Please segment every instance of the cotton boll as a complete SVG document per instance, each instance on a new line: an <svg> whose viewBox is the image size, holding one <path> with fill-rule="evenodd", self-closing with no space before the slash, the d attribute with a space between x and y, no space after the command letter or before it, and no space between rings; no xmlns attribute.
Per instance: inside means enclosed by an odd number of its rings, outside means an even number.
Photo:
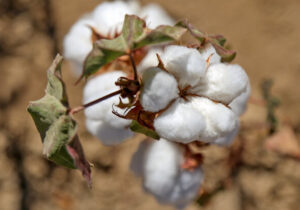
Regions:
<svg viewBox="0 0 300 210"><path fill-rule="evenodd" d="M180 168L184 160L183 151L178 145L160 138L160 141L145 141L141 143L137 151L133 156L130 167L134 172L137 175L143 178L144 190L150 193L157 199L157 201L163 204L170 204L180 209L184 208L189 203L196 197L202 182L203 182L203 173L200 167L190 171L189 171Z"/></svg>
<svg viewBox="0 0 300 210"><path fill-rule="evenodd" d="M240 116L241 115L244 113L247 107L247 104L251 91L250 83L248 81L247 89L246 87L246 92L244 92L233 100L229 105L234 113Z"/></svg>
<svg viewBox="0 0 300 210"><path fill-rule="evenodd" d="M214 64L219 63L221 62L221 58L217 53L215 49L212 45L208 45L208 46L204 48L206 49L201 50L200 53L203 59L205 60L209 59L209 63L210 65Z"/></svg>
<svg viewBox="0 0 300 210"><path fill-rule="evenodd" d="M126 14L137 14L138 11L135 11L138 7L125 3L127 2L119 1L116 1L112 2L104 2L98 6L96 8L93 12L93 18L97 24L97 28L101 35L108 36L106 35L112 34L115 32L119 33L121 31L124 19Z"/></svg>
<svg viewBox="0 0 300 210"><path fill-rule="evenodd" d="M195 49L188 48L183 46L176 46L175 45L166 47L164 52L161 56L162 61L166 69L172 74L179 80L179 85L182 89L188 86L192 86L198 83L199 81L205 75L206 62L201 56L199 52Z"/></svg>
<svg viewBox="0 0 300 210"><path fill-rule="evenodd" d="M141 91L140 100L143 107L146 111L156 112L164 108L174 99L179 96L178 95L177 80L170 74L156 67L154 67L146 70L143 75L143 81L142 79L143 86Z"/></svg>
<svg viewBox="0 0 300 210"><path fill-rule="evenodd" d="M150 48L150 49L146 55L140 63L137 68L139 73L140 74L142 75L146 69L150 68L151 67L156 67L158 64L158 59L156 54L162 54L162 52L163 52L161 48Z"/></svg>
<svg viewBox="0 0 300 210"><path fill-rule="evenodd" d="M132 132L128 129L121 128L117 128L113 127L108 124L103 122L104 121L96 121L87 119L86 122L86 127L89 132L93 135L97 137L103 144L108 146L112 145L116 145L133 136L133 132Z"/></svg>
<svg viewBox="0 0 300 210"><path fill-rule="evenodd" d="M235 129L236 129L238 122L237 116L228 108L222 104L220 103L215 103L208 99L201 97L193 97L191 101L192 105L193 105L194 109L198 110L204 117L206 122L206 129L202 132L201 137L201 141L212 142L216 139L227 135Z"/></svg>
<svg viewBox="0 0 300 210"><path fill-rule="evenodd" d="M179 99L173 103L169 108L158 116L154 121L154 127L156 132L163 138L167 139L171 141L180 142L185 144L199 139L206 126L205 119L200 112L193 108L192 104L184 101L184 100Z"/></svg>
<svg viewBox="0 0 300 210"><path fill-rule="evenodd" d="M125 73L118 71L114 71L97 76L88 81L84 89L83 98L83 103L85 104L115 91L119 89L115 84L118 78L122 76L126 76ZM123 128L129 125L132 121L121 118L117 116L112 113L113 105L119 103L119 96L117 95L92 106L85 109L85 114L88 119L95 120L100 120L108 124L113 127L118 128Z"/></svg>
<svg viewBox="0 0 300 210"><path fill-rule="evenodd" d="M179 166L182 161L182 157L180 149L177 145L171 142L161 139L158 141L152 143L148 149L147 153L145 154L144 165L144 188L153 194L157 197L162 197L165 195L169 194L172 190L179 172Z"/></svg>
<svg viewBox="0 0 300 210"><path fill-rule="evenodd" d="M246 91L248 80L247 74L245 72L242 67L236 64L225 64L219 63L221 64L215 64L210 66L207 71L206 77L207 81L207 85L205 91L199 91L198 95L203 95L209 97L210 99L222 102L228 104L235 98L241 94Z"/></svg>
<svg viewBox="0 0 300 210"><path fill-rule="evenodd" d="M164 10L164 9L157 4L151 3L142 8L142 10L139 15L143 18L145 18L146 22L148 28L153 29L160 25L174 25L175 23L175 22Z"/></svg>
<svg viewBox="0 0 300 210"><path fill-rule="evenodd" d="M84 17L74 24L66 36L65 36L63 44L64 49L64 53L65 58L71 61L74 67L73 69L77 75L80 75L82 72L83 63L85 59L88 54L92 49L92 30L88 26L95 27L95 23L90 16L86 16Z"/></svg>

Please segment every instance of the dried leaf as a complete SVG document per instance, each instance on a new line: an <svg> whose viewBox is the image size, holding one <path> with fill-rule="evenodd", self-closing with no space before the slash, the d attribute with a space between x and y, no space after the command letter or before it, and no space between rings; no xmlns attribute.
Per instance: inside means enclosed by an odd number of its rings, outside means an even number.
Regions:
<svg viewBox="0 0 300 210"><path fill-rule="evenodd" d="M182 20L184 21L179 21L176 25L187 29L191 34L193 36L199 41L202 47L206 45L208 43L212 44L214 48L215 48L217 52L221 57L221 61L224 62L230 62L235 58L236 54L236 52L228 49L224 46L226 41L225 37L221 35L208 35L204 33L197 29L193 26L186 20Z"/></svg>
<svg viewBox="0 0 300 210"><path fill-rule="evenodd" d="M48 71L48 82L45 96L37 101L29 102L28 111L31 115L40 134L43 144L43 152L46 157L57 164L70 168L75 169L77 168L81 170L83 175L89 184L91 181L91 171L89 163L86 160L80 143L77 134L77 124L68 113L69 107L64 84L61 77L61 65L63 58L59 54L55 59Z"/></svg>

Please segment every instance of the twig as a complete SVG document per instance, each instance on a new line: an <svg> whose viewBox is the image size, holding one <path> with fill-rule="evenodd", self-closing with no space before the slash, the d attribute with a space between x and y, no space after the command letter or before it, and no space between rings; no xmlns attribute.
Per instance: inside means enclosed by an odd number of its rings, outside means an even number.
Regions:
<svg viewBox="0 0 300 210"><path fill-rule="evenodd" d="M132 53L129 53L130 60L133 68L134 74L134 80L137 81L138 79L138 77L136 65L132 55Z"/></svg>
<svg viewBox="0 0 300 210"><path fill-rule="evenodd" d="M102 97L92 101L86 104L82 105L78 107L73 108L68 111L69 114L72 115L77 113L91 106L101 102L116 95L121 94L122 90L120 90L122 89L118 90Z"/></svg>

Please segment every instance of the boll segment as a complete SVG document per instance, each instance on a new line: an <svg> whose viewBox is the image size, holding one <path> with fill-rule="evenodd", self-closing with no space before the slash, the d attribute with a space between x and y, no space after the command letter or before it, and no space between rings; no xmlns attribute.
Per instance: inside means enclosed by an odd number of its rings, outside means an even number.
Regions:
<svg viewBox="0 0 300 210"><path fill-rule="evenodd" d="M191 171L188 171L181 168L184 160L182 148L178 145L169 141L162 139L150 142L145 141L141 143L137 151L133 156L130 167L136 175L142 177L145 191L151 193L157 200L159 202L163 204L170 204L179 209L183 208L196 197L203 181L203 173L201 167L199 167Z"/></svg>
<svg viewBox="0 0 300 210"><path fill-rule="evenodd" d="M167 73L156 67L153 67L149 69L143 74L143 88L140 98L141 96L141 103L145 110L152 112L156 112L164 108L174 99L178 97L177 88L177 83L175 77ZM169 90L168 94L166 94L166 90Z"/></svg>
<svg viewBox="0 0 300 210"><path fill-rule="evenodd" d="M238 131L238 116L242 113L248 98L250 92L250 88L248 78L243 68L235 64L226 64L220 63L221 59L212 46L209 46L200 52L198 50L189 48L182 46L168 46L160 56L164 69L160 69L161 73L172 75L176 80L176 85L165 79L158 94L157 94L150 107L146 105L142 107L147 111L162 110L157 115L154 121L154 129L162 138L182 143L189 143L193 141L200 141L225 145L231 143L232 136ZM150 85L144 85L141 94L140 100L142 105L149 104L148 97L143 97L149 93L155 94L155 88ZM154 77L149 78L145 76L143 79L143 84L156 84L159 80ZM154 71L152 67L143 72L146 75ZM176 91L172 90L171 87L175 87ZM159 68L155 68L157 73ZM177 96L173 93L177 91Z"/></svg>
<svg viewBox="0 0 300 210"><path fill-rule="evenodd" d="M132 132L127 129L132 121L124 119L117 116L112 113L114 105L119 103L119 96L114 96L98 104L92 106L85 109L85 114L87 119L86 122L87 129L94 135L98 137L105 145L110 145L122 142L125 139L132 136ZM115 82L119 77L126 76L124 72L118 71L114 71L99 75L89 80L84 89L83 96L83 103L85 104L90 102L96 99L106 95L119 89L115 84Z"/></svg>

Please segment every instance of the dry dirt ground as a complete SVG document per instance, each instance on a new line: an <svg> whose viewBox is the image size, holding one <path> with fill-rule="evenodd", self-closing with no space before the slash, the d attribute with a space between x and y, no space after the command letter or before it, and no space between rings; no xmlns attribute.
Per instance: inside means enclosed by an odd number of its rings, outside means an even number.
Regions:
<svg viewBox="0 0 300 210"><path fill-rule="evenodd" d="M46 70L57 52L62 52L62 39L72 24L84 13L89 11L101 1L90 0L0 0L0 170L0 210L92 210L96 209L111 210L133 210L173 209L170 207L157 204L154 198L144 193L139 182L129 170L128 165L131 157L142 137L138 136L116 147L105 147L85 131L83 114L79 114L77 118L80 124L80 135L88 160L94 164L93 173L93 188L89 190L78 171L72 171L54 165L42 157L42 145L37 131L26 109L28 102L42 97L46 81ZM266 109L257 102L261 100L260 85L263 78L271 78L274 82L273 94L280 98L281 104L277 113L281 125L289 126L299 138L300 126L300 95L299 91L300 67L300 0L229 0L225 1L215 0L152 0L163 5L171 15L178 19L186 17L197 27L209 33L221 33L227 37L233 48L239 52L235 62L240 63L247 71L251 79L253 100L242 120L242 130L236 141L234 149L211 147L203 150L205 154L204 167L206 175L201 204L193 203L186 209L225 210L295 210L300 209L300 160L266 150L264 142L267 137L265 122ZM83 84L74 87L75 78L70 72L68 63L65 61L63 75L67 84L72 106L80 105ZM151 1L143 0L143 5ZM228 165L228 156L231 161Z"/></svg>

